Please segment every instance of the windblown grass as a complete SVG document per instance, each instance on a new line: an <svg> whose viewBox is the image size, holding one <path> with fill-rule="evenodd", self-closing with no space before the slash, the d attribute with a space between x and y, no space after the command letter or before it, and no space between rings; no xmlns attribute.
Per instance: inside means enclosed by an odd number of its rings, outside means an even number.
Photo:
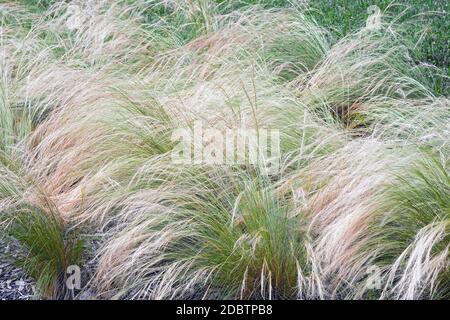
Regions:
<svg viewBox="0 0 450 320"><path fill-rule="evenodd" d="M83 243L73 232L69 232L65 229L64 224L56 214L52 212L44 212L37 208L31 208L23 207L16 209L17 213L14 213L11 224L8 228L8 235L16 240L19 244L21 252L18 257L14 257L14 261L16 265L24 269L26 273L36 280L36 284L37 294L44 298L51 298L55 299L70 298L74 298L74 292L66 287L68 266L77 265L80 261Z"/></svg>
<svg viewBox="0 0 450 320"><path fill-rule="evenodd" d="M5 228L24 248L24 269L37 280L43 297L61 297L68 293L61 284L69 264L79 263L81 244L78 233L100 236L98 245L85 248L95 270L87 286L102 298L166 298L311 299L380 298L395 299L448 298L448 225L450 106L448 98L439 96L428 74L437 70L417 64L402 31L403 26L386 20L376 29L364 28L339 38L313 20L304 3L290 4L280 1L231 1L107 1L28 3L41 9L39 15L17 2L1 5L0 55L2 80L0 88L0 212ZM171 159L176 143L171 136L180 127L192 132L198 123L222 131L274 129L280 132L280 170L271 174L263 163L210 164L206 163L175 164ZM381 287L373 289L367 286L369 268L379 266Z"/></svg>
<svg viewBox="0 0 450 320"><path fill-rule="evenodd" d="M414 165L393 184L387 198L386 208L391 210L380 218L379 231L375 241L382 244L383 249L376 260L383 265L387 264L392 266L386 276L387 280L382 295L385 298L415 299L422 297L449 299L449 282L450 282L448 265L449 261L449 243L450 203L449 192L450 180L447 154L442 157L435 155L423 154L418 163Z"/></svg>

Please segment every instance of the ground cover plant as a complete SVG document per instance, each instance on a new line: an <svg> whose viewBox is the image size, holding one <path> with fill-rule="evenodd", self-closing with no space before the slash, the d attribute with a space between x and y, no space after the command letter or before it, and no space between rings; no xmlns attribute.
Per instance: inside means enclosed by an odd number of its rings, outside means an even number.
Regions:
<svg viewBox="0 0 450 320"><path fill-rule="evenodd" d="M448 97L448 9L445 1L397 3L357 1L136 0L66 1L17 0L0 2L0 245L11 246L14 254L0 255L1 260L18 266L33 280L36 290L30 298L55 299L432 299L450 299L449 249L450 245L450 101ZM73 265L81 270L80 280L70 287Z"/></svg>

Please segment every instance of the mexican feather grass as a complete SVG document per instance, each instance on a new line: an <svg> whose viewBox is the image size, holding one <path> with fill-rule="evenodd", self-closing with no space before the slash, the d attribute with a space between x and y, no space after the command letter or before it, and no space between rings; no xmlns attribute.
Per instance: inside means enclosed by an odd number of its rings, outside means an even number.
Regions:
<svg viewBox="0 0 450 320"><path fill-rule="evenodd" d="M100 298L147 299L359 299L450 299L449 247L450 213L450 99L435 93L422 65L416 63L398 25L383 18L376 28L367 27L337 40L308 14L306 3L291 3L289 7L269 8L263 5L241 6L238 1L114 1L13 1L0 4L0 218L2 235L18 243L21 253L18 262L38 284L40 298L71 298L88 289ZM244 128L260 134L265 130L277 130L280 149L278 171L269 171L265 162L219 163L195 162L173 163L177 142L172 136L180 127L193 134L198 123L224 134ZM76 293L63 289L68 265L90 265L89 278ZM220 142L207 140L209 147Z"/></svg>

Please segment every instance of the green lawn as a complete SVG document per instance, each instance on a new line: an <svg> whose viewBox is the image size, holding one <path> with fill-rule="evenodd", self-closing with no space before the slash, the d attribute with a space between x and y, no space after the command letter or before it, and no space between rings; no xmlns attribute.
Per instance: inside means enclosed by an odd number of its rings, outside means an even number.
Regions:
<svg viewBox="0 0 450 320"><path fill-rule="evenodd" d="M368 15L367 8L371 5L377 5L386 15L388 19L399 17L398 21L407 24L405 31L408 40L416 44L416 50L411 54L417 62L423 62L432 64L440 68L446 76L450 76L450 31L449 1L445 0L401 0L397 1L383 0L311 0L310 4L314 17L320 24L333 30L338 37L343 36L349 32L364 27ZM450 84L449 80L435 79L435 91L440 94L449 94Z"/></svg>

